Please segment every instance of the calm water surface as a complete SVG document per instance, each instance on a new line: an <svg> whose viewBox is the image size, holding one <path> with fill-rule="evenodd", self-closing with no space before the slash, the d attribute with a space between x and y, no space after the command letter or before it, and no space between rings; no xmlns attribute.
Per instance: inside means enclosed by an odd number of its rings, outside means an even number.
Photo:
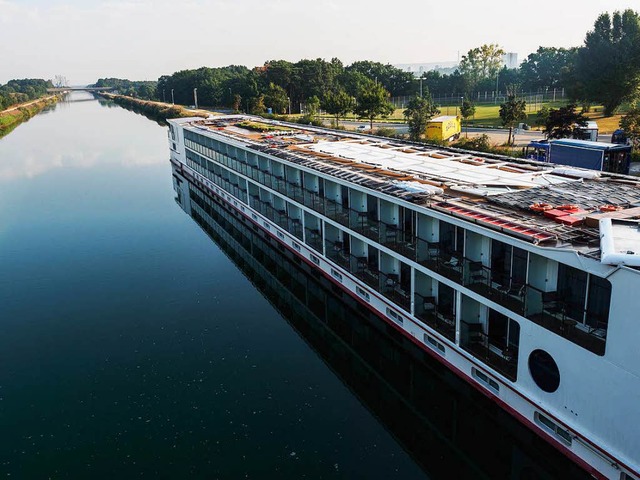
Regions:
<svg viewBox="0 0 640 480"><path fill-rule="evenodd" d="M175 202L165 128L122 108L103 106L89 94L74 93L69 100L37 116L0 141L0 475L12 478L447 478L448 470L469 478L580 478L582 473L549 447L424 356L340 298L261 241L220 218L192 219ZM278 265L301 282L308 293L292 295L268 275ZM362 330L372 330L367 342L357 341Z"/></svg>

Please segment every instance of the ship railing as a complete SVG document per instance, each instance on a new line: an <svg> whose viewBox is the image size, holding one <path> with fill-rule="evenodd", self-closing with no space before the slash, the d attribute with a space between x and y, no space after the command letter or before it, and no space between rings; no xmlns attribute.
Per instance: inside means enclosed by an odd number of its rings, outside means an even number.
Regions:
<svg viewBox="0 0 640 480"><path fill-rule="evenodd" d="M427 242L425 252L424 245L421 241L420 250L424 256L419 263L436 272L446 277L459 283L462 283L464 258L460 253L446 249L448 247L439 242Z"/></svg>
<svg viewBox="0 0 640 480"><path fill-rule="evenodd" d="M453 342L455 342L455 316L451 314L444 314L438 311L438 304L436 296L423 295L416 292L414 295L414 304L415 316L421 320L427 325Z"/></svg>
<svg viewBox="0 0 640 480"><path fill-rule="evenodd" d="M460 346L466 351L471 354L476 358L515 382L517 375L518 351L518 346L507 342L505 338L492 338L483 331L485 327L483 323L475 322L469 322L460 319Z"/></svg>
<svg viewBox="0 0 640 480"><path fill-rule="evenodd" d="M399 275L395 273L389 273L379 272L379 285L378 290L386 297L410 313L411 306L410 287L405 282L401 282Z"/></svg>
<svg viewBox="0 0 640 480"><path fill-rule="evenodd" d="M350 209L337 202L329 199L325 199L325 215L329 218L335 221L348 228L349 228L349 215Z"/></svg>
<svg viewBox="0 0 640 480"><path fill-rule="evenodd" d="M287 182L287 196L297 202L303 204L303 190L301 186L295 183Z"/></svg>
<svg viewBox="0 0 640 480"><path fill-rule="evenodd" d="M368 262L367 257L353 257L354 261L351 267L355 266L355 271L353 271L354 275L357 277L369 286L380 292L380 277L379 270Z"/></svg>
<svg viewBox="0 0 640 480"><path fill-rule="evenodd" d="M303 188L303 204L319 213L324 214L325 212L325 199L320 196L317 192L306 189Z"/></svg>
<svg viewBox="0 0 640 480"><path fill-rule="evenodd" d="M552 291L544 291L527 284L526 295L525 317L550 331L555 333L588 350L599 355L603 355L605 351L608 322L603 316L584 308L584 305L575 305L567 301L562 292Z"/></svg>
<svg viewBox="0 0 640 480"><path fill-rule="evenodd" d="M315 229L304 227L305 235L305 243L323 255L323 250L322 233L319 229Z"/></svg>
<svg viewBox="0 0 640 480"><path fill-rule="evenodd" d="M300 240L304 239L303 238L303 230L302 225L300 220L296 218L288 218L288 226L287 231L294 236Z"/></svg>
<svg viewBox="0 0 640 480"><path fill-rule="evenodd" d="M349 215L349 228L377 242L380 240L380 222L372 218L370 213L366 211L360 211L350 210Z"/></svg>
<svg viewBox="0 0 640 480"><path fill-rule="evenodd" d="M419 238L411 233L410 232L406 232L397 225L383 222L380 222L380 242L387 247L413 261L418 261L418 244Z"/></svg>
<svg viewBox="0 0 640 480"><path fill-rule="evenodd" d="M343 242L337 241L325 240L325 253L326 257L330 259L343 268L348 271L351 271L351 265L350 254L344 249Z"/></svg>

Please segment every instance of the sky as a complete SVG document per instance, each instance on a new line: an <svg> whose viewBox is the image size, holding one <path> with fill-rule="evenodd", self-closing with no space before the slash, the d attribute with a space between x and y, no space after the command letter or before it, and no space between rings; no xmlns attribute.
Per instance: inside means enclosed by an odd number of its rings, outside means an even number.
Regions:
<svg viewBox="0 0 640 480"><path fill-rule="evenodd" d="M156 80L159 76L180 70L205 66L214 67L237 64L253 67L274 59L294 61L304 58L340 58L346 65L360 59L393 64L452 62L471 49L486 43L496 43L509 52L516 52L520 61L541 46L569 47L582 45L586 33L600 13L639 7L636 0L527 1L511 0L458 0L454 2L422 0L123 0L0 0L0 85L13 78L51 78L63 74L72 86L93 83L100 77L116 77L134 80Z"/></svg>

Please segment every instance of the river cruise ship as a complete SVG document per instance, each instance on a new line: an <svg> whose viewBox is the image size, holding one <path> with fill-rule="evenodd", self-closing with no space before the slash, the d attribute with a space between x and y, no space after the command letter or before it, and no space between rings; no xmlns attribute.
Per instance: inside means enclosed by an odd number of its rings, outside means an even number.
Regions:
<svg viewBox="0 0 640 480"><path fill-rule="evenodd" d="M185 179L224 204L299 257L498 404L597 478L640 479L640 327L640 228L640 179L630 177L375 137L282 123L249 116L230 115L169 120L169 147L176 185ZM174 184L179 195L187 191Z"/></svg>

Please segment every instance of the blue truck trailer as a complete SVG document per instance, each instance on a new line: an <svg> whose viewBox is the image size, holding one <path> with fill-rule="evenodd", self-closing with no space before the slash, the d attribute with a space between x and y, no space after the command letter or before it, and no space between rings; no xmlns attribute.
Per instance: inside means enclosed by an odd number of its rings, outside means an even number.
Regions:
<svg viewBox="0 0 640 480"><path fill-rule="evenodd" d="M572 139L558 139L547 141L532 141L525 149L525 156L531 159L554 164L572 166L613 173L628 174L630 168L631 146L618 144Z"/></svg>

